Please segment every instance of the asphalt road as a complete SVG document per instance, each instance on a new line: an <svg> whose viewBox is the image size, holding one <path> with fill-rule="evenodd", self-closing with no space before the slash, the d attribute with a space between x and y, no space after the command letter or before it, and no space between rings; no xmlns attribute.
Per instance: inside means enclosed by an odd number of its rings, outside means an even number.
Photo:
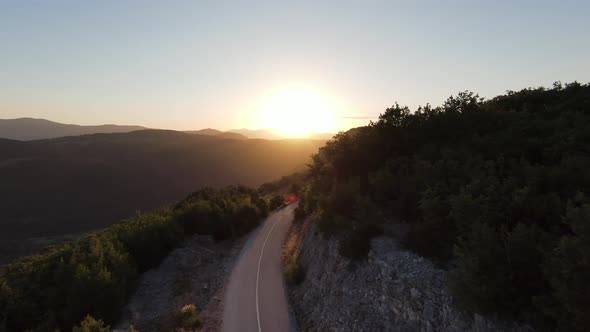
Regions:
<svg viewBox="0 0 590 332"><path fill-rule="evenodd" d="M293 218L293 213L296 205L295 203L270 215L261 227L251 235L243 249L233 270L225 293L222 332L270 332L293 331L294 329L289 317L287 301L281 263L281 248L286 234Z"/></svg>

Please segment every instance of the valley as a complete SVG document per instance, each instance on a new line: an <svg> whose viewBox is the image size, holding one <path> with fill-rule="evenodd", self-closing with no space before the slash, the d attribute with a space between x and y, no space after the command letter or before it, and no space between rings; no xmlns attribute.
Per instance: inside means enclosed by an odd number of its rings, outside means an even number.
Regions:
<svg viewBox="0 0 590 332"><path fill-rule="evenodd" d="M71 236L108 226L139 211L150 210L164 204L175 202L196 188L209 187L218 188L234 184L254 186L279 178L305 166L308 159L325 142L320 140L295 139L291 140L230 139L171 131L143 130L128 133L98 134L29 141L0 140L0 225L3 229L0 238L0 262L5 262L11 257L34 252L43 247L43 242L36 239L42 238L54 241L64 236Z"/></svg>

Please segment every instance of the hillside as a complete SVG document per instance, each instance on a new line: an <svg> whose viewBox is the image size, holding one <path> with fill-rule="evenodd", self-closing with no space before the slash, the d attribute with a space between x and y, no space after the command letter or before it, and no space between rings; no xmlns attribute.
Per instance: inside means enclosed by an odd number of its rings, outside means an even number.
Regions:
<svg viewBox="0 0 590 332"><path fill-rule="evenodd" d="M86 126L60 123L43 119L23 118L17 119L0 119L0 139L7 139L25 141L56 138L61 137L86 135L102 133L127 133L129 132L149 129L141 126L112 125L108 124L104 125ZM285 139L285 136L278 132L270 129L260 129L256 130L246 129L238 129L226 131L222 131L210 128L184 131L184 133L197 135L212 136L228 139L257 139L276 140ZM327 140L334 135L330 133L316 133L308 135L307 139L322 140Z"/></svg>
<svg viewBox="0 0 590 332"><path fill-rule="evenodd" d="M0 119L0 138L28 141L29 140L44 139L67 136L73 136L100 133L122 133L145 129L145 127L137 126L108 125L86 126L59 123L43 119L23 118L17 119Z"/></svg>
<svg viewBox="0 0 590 332"><path fill-rule="evenodd" d="M95 325L114 325L119 319L123 308L143 277L153 276L153 269L160 266L190 267L190 276L187 271L168 270L158 276L159 286L150 294L158 293L163 288L168 288L168 296L163 305L172 312L164 312L161 307L156 314L171 317L167 325L149 329L139 326L142 331L175 331L177 326L185 326L186 320L176 320L177 312L187 304L198 303L200 312L208 299L215 300L209 286L222 282L223 264L221 260L231 259L232 254L226 248L231 248L243 242L240 238L256 227L269 213L267 201L256 190L241 186L232 186L219 190L207 188L192 193L174 205L161 207L154 211L138 214L121 222L72 241L55 246L38 255L22 257L11 262L0 277L0 331L112 331L107 328L98 329ZM198 326L201 318L193 305L190 326ZM172 302L173 294L191 296L182 298L180 308ZM71 329L83 320L84 329ZM193 285L198 292L195 296L190 294ZM131 317L148 321L150 317ZM148 301L158 301L152 294ZM187 264L175 260L183 257ZM145 302L138 307L146 308ZM138 330L129 327L129 332ZM97 321L87 315L97 317ZM133 298L129 304L133 307Z"/></svg>
<svg viewBox="0 0 590 332"><path fill-rule="evenodd" d="M219 138L230 139L247 139L249 138L245 136L238 133L228 132L223 132L215 136ZM326 140L325 138L324 140Z"/></svg>
<svg viewBox="0 0 590 332"><path fill-rule="evenodd" d="M308 140L228 140L212 136L194 135L172 131L145 130L128 133L99 134L24 142L11 140L0 140L0 224L2 230L0 237L0 253L6 258L27 252L32 248L46 243L56 236L78 233L106 226L132 214L137 210L144 210L177 200L190 191L205 186L219 187L231 184L257 185L280 177L305 164L309 157L325 142Z"/></svg>
<svg viewBox="0 0 590 332"><path fill-rule="evenodd" d="M284 136L278 132L271 129L247 129L244 128L240 129L235 129L227 131L231 133L236 133L242 135L251 139L266 139L271 140L280 139Z"/></svg>
<svg viewBox="0 0 590 332"><path fill-rule="evenodd" d="M590 86L573 82L564 86L557 82L552 88L526 89L486 100L468 91L448 98L441 107L426 106L414 111L396 104L384 111L376 123L336 136L314 156L300 194L303 198L295 215L301 220L310 215L318 231L333 242L323 246L313 240L303 249L305 265L295 270L312 270L310 289L299 290L304 300L313 302L313 311L307 302L297 304L309 313L302 321L320 321L327 326L357 324L354 316L342 314L332 303L346 303L345 295L355 299L368 296L377 307L366 308L352 302L344 308L356 313L398 306L388 323L414 327L445 326L455 332L449 314L438 301L455 305L468 312L529 324L540 330L586 331L590 329L590 182ZM383 288L381 284L392 283L386 287L396 296L381 298L379 305L369 293ZM415 257L402 266L388 257L412 257L417 254L436 264L437 270ZM396 280L372 280L380 273L365 275L361 271L389 270ZM425 301L423 305L403 316L399 307L402 300L412 304ZM414 254L404 253L382 238L383 234ZM309 251L333 252L333 243L343 260ZM363 262L354 272L344 269L348 261ZM329 287L333 284L342 285L350 294ZM336 266L328 273L322 272L327 263ZM383 329L386 322L381 320L370 321ZM337 321L328 321L328 314Z"/></svg>
<svg viewBox="0 0 590 332"><path fill-rule="evenodd" d="M241 134L233 132L224 132L219 130L208 128L204 129L191 131L185 131L186 133L193 134L211 136L220 137L218 138L235 139L247 139L249 138Z"/></svg>
<svg viewBox="0 0 590 332"><path fill-rule="evenodd" d="M205 128L205 129L189 131L184 131L187 133L191 134L195 134L211 136L216 136L223 133L222 131L215 129L209 128Z"/></svg>
<svg viewBox="0 0 590 332"><path fill-rule="evenodd" d="M275 130L269 129L254 129L256 130L242 128L244 129L236 129L223 132L211 129L207 129L196 131L191 133L206 134L210 135L215 131L218 135L222 133L226 135L235 134L242 136L246 138L255 139L267 139L272 140L284 138L285 136L281 133ZM332 138L334 134L325 132L326 133L309 133L305 136L309 139L326 140ZM234 137L228 136L232 138Z"/></svg>

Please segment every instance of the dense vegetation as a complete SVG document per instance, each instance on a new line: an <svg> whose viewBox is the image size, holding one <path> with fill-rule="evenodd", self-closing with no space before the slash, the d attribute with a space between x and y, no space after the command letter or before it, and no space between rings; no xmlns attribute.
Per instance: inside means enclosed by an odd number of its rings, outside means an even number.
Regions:
<svg viewBox="0 0 590 332"><path fill-rule="evenodd" d="M57 246L45 253L18 259L7 266L6 272L0 279L0 330L23 331L28 329L46 331L56 329L69 330L88 315L103 320L105 324L112 324L116 319L129 294L133 290L139 274L155 266L188 235L197 234L212 235L219 240L239 236L254 228L268 212L267 202L255 190L239 186L221 190L203 189L192 194L174 206L168 207L149 213L141 213L130 219L72 242ZM80 326L96 324L103 325L89 320ZM197 321L191 318L192 325Z"/></svg>
<svg viewBox="0 0 590 332"><path fill-rule="evenodd" d="M450 98L440 107L424 106L413 112L396 104L384 112L376 123L339 134L315 155L309 169L310 182L302 194L304 203L298 207L299 216L320 210L319 230L339 239L341 255L360 258L368 252L370 238L380 233L386 222L405 222L409 228L402 241L405 246L449 269L449 288L459 304L472 311L528 321L541 329L590 331L590 171L590 85L557 83L551 88L526 89L485 100L470 92L462 92Z"/></svg>
<svg viewBox="0 0 590 332"><path fill-rule="evenodd" d="M190 191L205 186L217 188L237 184L256 186L292 172L300 166L304 167L311 154L316 152L325 141L299 140L286 140L268 141L264 140L224 139L214 136L192 135L174 131L144 130L128 133L100 134L24 142L0 139L0 264L5 263L6 259L31 252L31 247L59 236L82 233L106 227L132 214L137 210L147 211L180 200Z"/></svg>

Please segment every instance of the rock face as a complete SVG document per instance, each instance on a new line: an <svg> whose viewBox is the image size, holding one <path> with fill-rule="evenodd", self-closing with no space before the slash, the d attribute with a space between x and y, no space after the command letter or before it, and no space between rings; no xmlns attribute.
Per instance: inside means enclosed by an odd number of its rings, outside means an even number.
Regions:
<svg viewBox="0 0 590 332"><path fill-rule="evenodd" d="M437 268L425 258L399 248L395 240L391 238L381 237L374 239L371 244L371 249L366 261L354 262L339 256L336 241L321 238L315 226L308 221L301 229L299 248L302 265L306 271L305 280L299 285L290 287L289 292L292 308L303 331L475 331L479 332L496 331L529 331L529 328L472 315L463 312L456 308L446 289L446 272Z"/></svg>

